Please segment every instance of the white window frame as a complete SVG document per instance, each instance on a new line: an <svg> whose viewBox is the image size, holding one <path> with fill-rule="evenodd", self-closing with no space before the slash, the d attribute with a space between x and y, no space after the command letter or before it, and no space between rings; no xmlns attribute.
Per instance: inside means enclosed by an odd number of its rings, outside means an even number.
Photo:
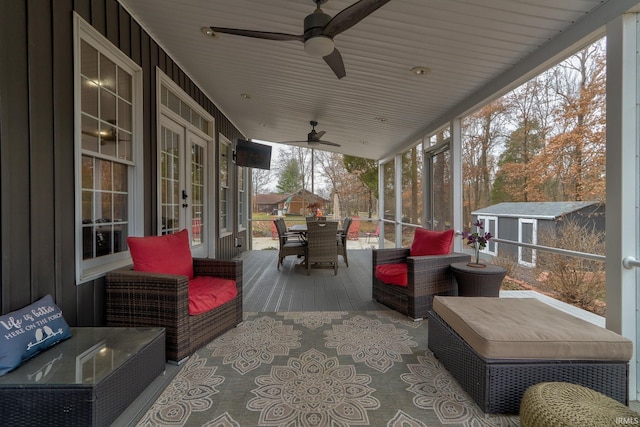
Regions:
<svg viewBox="0 0 640 427"><path fill-rule="evenodd" d="M247 229L248 219L248 202L249 204L248 195L248 168L240 166L236 168L238 176L238 230L243 231Z"/></svg>
<svg viewBox="0 0 640 427"><path fill-rule="evenodd" d="M229 139L219 133L218 159L221 172L223 163L226 162L226 178L219 174L219 207L218 211L219 215L218 223L219 231L219 236L222 237L232 234L233 230L233 203L231 191L232 151L232 145ZM222 218L225 218L225 225L222 224ZM222 156L226 151L226 157ZM227 150L222 150L224 146Z"/></svg>
<svg viewBox="0 0 640 427"><path fill-rule="evenodd" d="M522 240L522 224L532 224L532 241L528 244L537 245L537 219L529 218L518 218L518 243L524 243ZM518 245L518 263L521 265L532 268L536 266L536 249L531 249L532 253L531 258L531 262L522 259L522 253L523 247Z"/></svg>
<svg viewBox="0 0 640 427"><path fill-rule="evenodd" d="M478 221L482 221L484 229L483 231L491 233L492 238L498 238L498 217L494 216L478 215ZM498 254L498 243L490 240L487 244L485 248L479 252L496 257ZM492 222L495 226L495 229L492 229L490 225Z"/></svg>
<svg viewBox="0 0 640 427"><path fill-rule="evenodd" d="M87 282L102 276L108 271L131 264L131 258L128 250L83 261L82 214L82 147L81 124L82 113L81 106L81 71L80 54L81 40L89 44L132 76L132 160L129 165L128 176L128 235L139 235L143 233L144 210L143 197L144 192L143 181L142 149L143 133L142 119L143 115L143 77L142 68L127 56L78 15L74 13L73 17L74 31L74 131L75 214L76 232L75 244L76 285Z"/></svg>

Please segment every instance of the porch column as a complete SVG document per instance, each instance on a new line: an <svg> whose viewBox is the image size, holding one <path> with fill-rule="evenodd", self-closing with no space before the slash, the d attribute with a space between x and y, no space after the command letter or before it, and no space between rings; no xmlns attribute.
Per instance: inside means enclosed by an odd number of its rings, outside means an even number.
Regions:
<svg viewBox="0 0 640 427"><path fill-rule="evenodd" d="M462 232L464 219L462 218L463 210L463 199L462 166L462 120L459 117L451 122L451 135L452 137L450 149L451 157L451 193L452 205L451 210L454 230ZM463 252L463 240L460 238L454 238L454 252Z"/></svg>
<svg viewBox="0 0 640 427"><path fill-rule="evenodd" d="M402 194L403 187L402 186L402 154L398 154L395 156L394 175L395 208L395 241L398 248L402 247L402 224L403 216L402 203L403 199Z"/></svg>
<svg viewBox="0 0 640 427"><path fill-rule="evenodd" d="M638 14L624 14L611 21L607 26L607 131L606 170L607 174L606 195L606 300L607 306L606 327L632 340L637 344L637 319L636 308L640 306L637 299L638 269L625 269L622 264L623 259L628 256L640 258L639 234L638 185L640 181L640 167L638 161L639 150L638 145L639 138L637 126L639 116L638 103L638 57L637 53L639 35L637 21ZM630 400L638 400L637 379L637 352L634 344L634 356L630 364Z"/></svg>

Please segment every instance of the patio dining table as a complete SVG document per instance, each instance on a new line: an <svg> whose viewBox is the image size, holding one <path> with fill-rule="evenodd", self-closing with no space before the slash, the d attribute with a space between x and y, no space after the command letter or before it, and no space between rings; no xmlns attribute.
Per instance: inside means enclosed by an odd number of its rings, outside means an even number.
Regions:
<svg viewBox="0 0 640 427"><path fill-rule="evenodd" d="M307 231L308 231L306 223L304 224L300 223L302 224L296 224L289 226L287 230L292 233L298 233L302 235L306 235ZM339 234L343 233L344 229L340 227L338 227L337 232Z"/></svg>
<svg viewBox="0 0 640 427"><path fill-rule="evenodd" d="M290 233L294 233L299 234L301 240L307 241L308 235L307 237L308 228L306 223L298 223L300 224L295 224L288 227L287 230ZM306 256L300 263L296 264L295 268L306 268L306 261L307 263ZM337 227L337 236L344 232L343 228ZM336 221L326 221L329 222L338 222Z"/></svg>

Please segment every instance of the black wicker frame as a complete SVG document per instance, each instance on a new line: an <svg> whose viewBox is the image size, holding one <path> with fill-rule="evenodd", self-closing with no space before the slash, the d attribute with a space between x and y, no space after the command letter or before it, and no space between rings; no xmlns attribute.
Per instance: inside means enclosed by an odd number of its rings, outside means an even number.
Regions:
<svg viewBox="0 0 640 427"><path fill-rule="evenodd" d="M16 427L51 426L82 426L107 427L123 413L127 408L165 369L165 361L162 355L165 345L165 332L159 329L157 335L149 343L98 383L64 384L16 384L0 385L0 412L2 425ZM60 362L62 366L58 369L74 372L76 368L76 359L71 357L63 357ZM57 351L53 347L25 363L41 366L38 361L51 359L50 353ZM73 347L75 336L79 329L89 330L94 328L72 328L72 337L57 346L63 345ZM121 333L126 335L126 328Z"/></svg>
<svg viewBox="0 0 640 427"><path fill-rule="evenodd" d="M443 255L437 255L410 257L410 248L392 248L388 249L372 249L372 291L373 299L413 319L422 319L426 317L428 312L432 307L434 295L453 296L458 294L457 284L449 265L455 262L467 262L471 260L470 254L454 253ZM383 264L404 263L408 263L408 286L404 287L384 283L376 278L376 267Z"/></svg>
<svg viewBox="0 0 640 427"><path fill-rule="evenodd" d="M196 315L188 315L188 276L183 276L134 271L131 267L120 269L107 273L105 283L107 298L107 326L144 327L164 327L166 331L166 352L167 360L179 363L215 338L241 323L243 319L243 289L242 260L225 260L193 258L195 276L210 276L235 280L238 295L232 300L210 311Z"/></svg>
<svg viewBox="0 0 640 427"><path fill-rule="evenodd" d="M628 404L628 361L551 360L529 359L486 359L482 357L453 330L437 313L430 311L428 321L428 347L459 383L464 390L471 396L483 412L492 414L496 413L515 414L519 412L522 397L527 388L540 382L557 381L579 384L604 394L624 404Z"/></svg>

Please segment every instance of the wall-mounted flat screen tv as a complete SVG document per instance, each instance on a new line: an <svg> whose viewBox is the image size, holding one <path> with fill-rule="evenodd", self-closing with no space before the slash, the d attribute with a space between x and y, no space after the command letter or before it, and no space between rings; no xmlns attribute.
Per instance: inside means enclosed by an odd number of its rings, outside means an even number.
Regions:
<svg viewBox="0 0 640 427"><path fill-rule="evenodd" d="M239 166L254 168L270 170L270 164L272 147L267 145L244 140L238 139L236 144L235 159L236 165Z"/></svg>

